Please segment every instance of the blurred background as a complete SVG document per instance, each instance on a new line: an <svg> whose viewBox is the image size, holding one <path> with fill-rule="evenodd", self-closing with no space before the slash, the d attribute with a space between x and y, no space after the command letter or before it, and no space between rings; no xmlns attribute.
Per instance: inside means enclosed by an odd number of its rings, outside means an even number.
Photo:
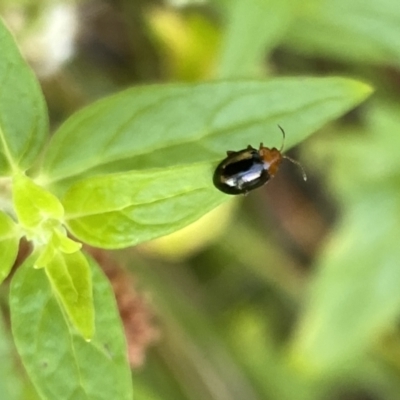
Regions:
<svg viewBox="0 0 400 400"><path fill-rule="evenodd" d="M394 0L227 0L0 0L0 15L14 33L19 46L39 78L46 97L53 132L71 113L96 100L130 86L156 83L244 78L272 79L278 76L347 76L370 83L376 90L372 98L343 118L329 125L287 154L303 163L309 181L303 182L300 169L287 162L276 177L268 185L245 196L233 198L185 230L137 247L116 252L89 249L111 279L125 327L136 400L319 400L367 400L400 399L400 31L400 2ZM21 399L36 399L16 360L16 368L2 367L15 391L22 393ZM3 357L18 359L8 342L0 343Z"/></svg>

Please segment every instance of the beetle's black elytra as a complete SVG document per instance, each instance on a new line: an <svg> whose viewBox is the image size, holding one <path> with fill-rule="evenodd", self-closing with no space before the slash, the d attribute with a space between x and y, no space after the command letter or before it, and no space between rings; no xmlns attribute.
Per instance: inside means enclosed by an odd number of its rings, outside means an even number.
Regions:
<svg viewBox="0 0 400 400"><path fill-rule="evenodd" d="M296 161L286 156L282 155L285 137L285 131L278 125L282 132L283 138L281 149L271 148L264 147L262 142L258 150L249 145L246 149L238 151L227 151L227 157L219 163L214 173L213 182L216 188L225 193L230 195L247 194L248 192L266 184L276 173L283 158L285 158L301 167L304 180L306 180L306 175L301 165Z"/></svg>

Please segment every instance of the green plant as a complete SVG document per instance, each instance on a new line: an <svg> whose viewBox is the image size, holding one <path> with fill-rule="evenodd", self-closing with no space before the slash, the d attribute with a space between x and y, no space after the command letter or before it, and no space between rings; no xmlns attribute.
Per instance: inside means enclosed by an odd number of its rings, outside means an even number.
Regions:
<svg viewBox="0 0 400 400"><path fill-rule="evenodd" d="M267 81L259 80L223 81L189 85L164 85L132 88L93 104L72 116L49 138L45 102L34 76L21 57L9 32L0 23L0 139L0 166L3 210L0 215L2 278L7 277L16 258L19 240L25 236L34 250L12 278L10 297L12 331L22 362L42 398L131 399L131 385L122 330L110 289L98 266L81 251L81 242L108 249L124 248L174 231L192 222L228 198L212 186L212 170L228 148L241 148L243 141L256 144L261 136L271 143L279 143L278 122L288 133L288 148L300 142L325 123L342 115L367 97L372 89L363 83L344 78L284 78Z"/></svg>

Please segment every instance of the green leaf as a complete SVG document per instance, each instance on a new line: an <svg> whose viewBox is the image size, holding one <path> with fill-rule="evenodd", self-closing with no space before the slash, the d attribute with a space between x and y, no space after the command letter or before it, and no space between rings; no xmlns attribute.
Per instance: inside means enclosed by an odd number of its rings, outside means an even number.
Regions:
<svg viewBox="0 0 400 400"><path fill-rule="evenodd" d="M15 350L12 342L11 333L7 324L2 317L0 320L0 357L3 361L0 365L0 391L2 400L31 400L32 397L23 396L24 387L26 384L24 377L21 373L19 364L17 366Z"/></svg>
<svg viewBox="0 0 400 400"><path fill-rule="evenodd" d="M398 148L400 138L392 133L400 129L399 105L380 101L369 102L367 117L368 131L345 132L342 138L319 143L317 150L323 163L330 156L330 173L337 197L341 199L343 207L341 223L333 233L330 243L320 257L317 264L318 272L312 283L310 294L294 345L294 357L304 367L323 374L328 369L340 369L357 361L377 344L381 336L387 334L397 323L400 310L400 249L398 245L400 228L400 201L399 197L400 183Z"/></svg>
<svg viewBox="0 0 400 400"><path fill-rule="evenodd" d="M48 134L48 127L47 112L43 96L38 83L33 73L21 56L14 40L0 19L0 148L0 175L11 175L11 171L24 170L30 167L42 148Z"/></svg>
<svg viewBox="0 0 400 400"><path fill-rule="evenodd" d="M38 226L43 220L50 219L60 220L63 216L64 212L63 208L59 200L54 195L33 182L31 179L21 174L17 174L13 180L13 202L19 221L24 227L33 228Z"/></svg>
<svg viewBox="0 0 400 400"><path fill-rule="evenodd" d="M36 251L34 252L35 256L37 256L36 260L34 264L34 268L43 268L45 267L51 262L55 255L58 250L54 244L52 240L50 242L45 245L35 249Z"/></svg>
<svg viewBox="0 0 400 400"><path fill-rule="evenodd" d="M383 63L400 67L400 49L398 45L398 39L400 35L400 8L397 0L384 0L380 1L370 0L324 0L322 1L312 1L307 7L302 9L302 13L292 26L287 36L286 43L297 51L305 52L315 55L329 56L347 61L378 63Z"/></svg>
<svg viewBox="0 0 400 400"><path fill-rule="evenodd" d="M55 230L54 233L56 239L55 241L56 247L60 249L61 252L69 254L74 253L81 249L82 245L82 244L73 240L66 236L64 232L61 233L59 230Z"/></svg>
<svg viewBox="0 0 400 400"><path fill-rule="evenodd" d="M400 208L397 193L381 187L376 193L371 192L351 208L343 220L340 227L335 234L330 245L321 258L318 266L319 272L311 288L311 294L305 314L301 322L297 339L294 345L294 356L301 366L314 372L322 373L329 368L342 368L350 360L357 359L397 317L400 309L400 277L398 235L400 224L398 217Z"/></svg>
<svg viewBox="0 0 400 400"><path fill-rule="evenodd" d="M125 340L113 293L107 280L97 266L91 261L93 277L93 291L96 314L96 332L91 342L87 342L71 328L62 311L45 274L44 269L36 270L32 268L33 259L25 263L17 272L12 281L10 297L12 329L19 354L30 377L43 399L74 400L88 399L105 400L115 399L122 400L132 400L132 393L130 373L127 361Z"/></svg>
<svg viewBox="0 0 400 400"><path fill-rule="evenodd" d="M208 164L194 164L183 167L177 167L108 175L90 178L77 183L68 190L63 203L66 211L66 223L71 232L81 240L95 246L106 248L121 248L136 244L174 231L188 224L218 205L227 198L212 186L212 170Z"/></svg>
<svg viewBox="0 0 400 400"><path fill-rule="evenodd" d="M216 162L224 157L227 150L241 149L250 144L257 146L261 141L269 145L280 145L281 137L276 124L282 125L286 131L288 145L294 145L327 122L341 115L365 99L371 92L371 88L360 82L339 78L285 78L268 81L246 80L234 82L215 82L199 84L150 86L130 89L100 101L77 113L64 123L54 135L45 155L43 168L40 178L44 184L55 185L54 190L63 191L73 182L85 176L109 173L210 161ZM70 182L59 182L68 178Z"/></svg>
<svg viewBox="0 0 400 400"><path fill-rule="evenodd" d="M284 33L291 19L293 9L297 4L297 0L234 0L229 5L228 25L225 31L225 37L223 41L218 75L225 78L251 76L263 67L263 63L268 53L278 42Z"/></svg>
<svg viewBox="0 0 400 400"><path fill-rule="evenodd" d="M92 289L92 279L89 265L87 260L81 251L70 254L65 254L60 252L56 252L53 258L46 266L45 270L55 292L58 296L69 317L76 328L82 335L86 339L91 339L94 333L94 315Z"/></svg>
<svg viewBox="0 0 400 400"><path fill-rule="evenodd" d="M36 268L42 268L47 266L51 262L58 252L69 254L77 252L82 248L82 244L71 239L66 236L65 230L61 231L61 229L54 229L51 233L50 240L46 244L41 246L37 246L34 253L37 257L34 266Z"/></svg>
<svg viewBox="0 0 400 400"><path fill-rule="evenodd" d="M0 283L7 277L16 259L18 252L18 247L20 235L19 235L17 227L13 220L7 215L0 211L0 252L1 256L0 277Z"/></svg>

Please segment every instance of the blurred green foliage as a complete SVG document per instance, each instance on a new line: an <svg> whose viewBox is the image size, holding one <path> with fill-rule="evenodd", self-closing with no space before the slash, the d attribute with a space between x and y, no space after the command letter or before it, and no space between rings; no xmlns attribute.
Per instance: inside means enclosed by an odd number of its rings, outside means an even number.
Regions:
<svg viewBox="0 0 400 400"><path fill-rule="evenodd" d="M142 369L132 371L136 400L319 399L400 399L400 338L398 326L400 311L400 252L397 237L400 232L400 160L398 156L400 121L399 113L400 5L397 0L307 0L238 0L190 2L180 7L173 6L174 2L117 0L113 2L91 0L72 6L80 28L75 32L73 57L40 80L49 106L52 127L56 126L74 111L93 100L131 85L170 81L200 81L212 78L275 78L282 75L343 76L369 81L376 90L374 97L344 118L324 127L297 150L308 173L309 181L303 185L297 170L292 167L284 168L272 183L241 200L239 212L234 207L230 224L211 245L172 262L167 257L143 248L139 251L126 250L114 255L133 272L138 288L149 295L157 317L160 340L148 353ZM1 2L1 13L13 30L23 51L30 38L41 33L51 2ZM5 387L3 399L36 399L27 388L26 377L17 368L13 371L0 371L0 387ZM6 354L16 354L7 339L8 326L3 324L1 346ZM297 134L296 128L305 122L299 115L287 129L288 142ZM216 216L215 220L194 237L201 238L205 232L219 230ZM35 56L45 63L48 55L37 51Z"/></svg>

